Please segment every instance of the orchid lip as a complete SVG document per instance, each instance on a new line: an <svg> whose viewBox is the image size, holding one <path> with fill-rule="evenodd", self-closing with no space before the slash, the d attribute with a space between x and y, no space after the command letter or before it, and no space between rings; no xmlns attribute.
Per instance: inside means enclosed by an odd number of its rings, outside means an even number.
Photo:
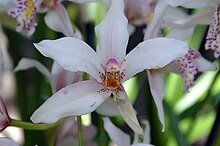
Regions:
<svg viewBox="0 0 220 146"><path fill-rule="evenodd" d="M103 75L103 83L106 88L110 90L114 90L119 89L120 85L121 85L121 81L122 77L120 71L120 64L115 60L117 59L111 58L107 63L105 67L105 75Z"/></svg>

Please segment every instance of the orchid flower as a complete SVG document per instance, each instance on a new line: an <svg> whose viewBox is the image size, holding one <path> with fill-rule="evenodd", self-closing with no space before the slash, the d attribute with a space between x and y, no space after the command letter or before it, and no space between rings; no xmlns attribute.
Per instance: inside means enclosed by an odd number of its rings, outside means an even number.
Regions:
<svg viewBox="0 0 220 146"><path fill-rule="evenodd" d="M10 139L5 137L0 137L0 145L3 146L18 146L18 144L17 144Z"/></svg>
<svg viewBox="0 0 220 146"><path fill-rule="evenodd" d="M189 89L193 86L195 82L196 81L194 81L196 73L211 70L215 70L216 68L213 64L201 56L201 54L197 51L191 48L190 48L187 54L183 56L176 59L166 66L165 67L156 69L148 70L148 78L151 92L157 107L158 111L159 118L164 128L164 114L162 102L164 97L164 90L165 88L163 78L159 75L162 73L169 72L173 72L177 73L181 75L186 85L187 86L183 89L187 92L189 92Z"/></svg>
<svg viewBox="0 0 220 146"><path fill-rule="evenodd" d="M8 127L10 119L8 113L7 109L3 100L1 96L0 97L0 132L1 132L6 128Z"/></svg>
<svg viewBox="0 0 220 146"><path fill-rule="evenodd" d="M219 24L220 2L219 0L180 0L182 1L176 0L169 0L169 4L170 4L173 6L182 6L188 8L202 8L204 9L191 16L191 18L185 19L180 20L175 23L182 25L201 24L210 24L206 40L205 48L208 50L210 49L214 51L214 57L219 58L220 54L220 47L219 43L220 37Z"/></svg>
<svg viewBox="0 0 220 146"><path fill-rule="evenodd" d="M56 134L54 146L77 146L78 144L78 135L77 124L76 120L72 117L71 117L67 119L58 127L57 134ZM92 141L95 136L97 132L96 127L95 128L92 124L91 126L84 126L82 127L83 137L83 144L86 146L96 146L96 144L92 142Z"/></svg>
<svg viewBox="0 0 220 146"><path fill-rule="evenodd" d="M98 38L97 53L95 51L81 40L74 38L66 37L55 40L45 40L37 44L34 44L37 49L45 56L51 58L59 64L65 69L71 71L80 71L85 72L92 76L95 80L89 80L76 83L68 86L58 91L33 113L31 120L36 123L44 122L45 123L51 123L56 121L61 118L72 115L76 116L90 113L102 104L106 99L114 97L120 112L122 116L129 126L138 134L142 134L142 130L139 124L134 110L122 85L123 82L138 73L146 69L154 69L163 67L173 61L173 60L186 54L189 48L187 44L184 42L171 39L159 38L148 40L141 43L134 48L130 53L126 55L126 46L128 42L127 20L124 14L124 0L113 0L109 9L103 21L95 28Z"/></svg>
<svg viewBox="0 0 220 146"><path fill-rule="evenodd" d="M23 29L27 30L28 34L28 35L32 35L34 33L36 24L35 21L35 16L37 12L47 12L45 19L46 24L52 29L56 31L64 33L64 35L68 36L72 36L71 37L75 35L74 33L79 33L78 31L74 32L72 28L72 25L67 13L65 7L61 4L62 0L16 0L17 4L16 3L16 7L9 9L8 13L11 17L15 18L18 22L18 26L16 30L19 32ZM4 3L7 7L10 3L9 2L8 3ZM80 1L82 2L84 1L82 0Z"/></svg>
<svg viewBox="0 0 220 146"><path fill-rule="evenodd" d="M171 29L169 33L166 37L170 38L174 38L180 40L185 40L189 38L193 33L195 25L181 25L184 22L181 22L182 20L183 19L189 19L189 18L188 14L177 8L170 6L167 0L159 0L156 5L154 11L152 19L147 28L145 32L145 34L144 39L146 40L152 38L158 37L158 35L160 35L162 29L166 27L170 27ZM181 23L180 25L179 23L180 21Z"/></svg>
<svg viewBox="0 0 220 146"><path fill-rule="evenodd" d="M22 58L14 70L15 72L23 70L26 70L31 68L35 68L47 78L50 83L52 88L52 92L54 93L60 89L64 87L73 83L75 83L82 80L83 73L81 72L76 72L68 71L64 69L58 64L54 62L52 66L51 72L43 65L39 62L35 60L27 58ZM116 104L112 98L109 98L99 106L96 110L96 112L102 115L109 116L115 116L120 115L120 113L118 109ZM73 35L75 38L82 39L81 33L77 30ZM65 28L62 30L67 30L66 32L69 30Z"/></svg>
<svg viewBox="0 0 220 146"><path fill-rule="evenodd" d="M186 85L187 86L183 89L187 92L189 92L189 89L194 85L194 81L195 75L199 72L201 72L209 70L215 70L215 66L210 62L201 56L201 54L197 51L191 48L190 48L187 53L187 54L176 59L170 63L166 66L162 68L148 70L148 78L150 86L150 89L158 110L158 113L160 121L163 126L163 132L164 130L164 117L163 104L162 104L164 96L164 90L165 88L163 79L160 75L160 73L169 72L173 72L177 73L181 75ZM162 22L165 17L166 19L166 14L167 10L171 8L171 6L169 6L167 1L166 0L164 1L159 1L156 6L154 15L152 21L146 30L145 35L145 40L156 37L158 34L159 29L157 29L161 26L157 25L165 22ZM175 18L172 20L166 22L162 25L169 26L175 27L174 31L170 30L172 31L166 36L169 38L177 38L183 40L190 36L188 32L192 34L193 30L190 26L184 26L182 21L184 14L180 13L174 9L170 12L177 14L177 18ZM180 35L183 30L184 30L188 33L182 33L185 35ZM184 15L188 19L192 19L190 18L192 17ZM183 25L183 27L179 26ZM173 25L175 24L176 26ZM176 25L179 24L178 26Z"/></svg>
<svg viewBox="0 0 220 146"><path fill-rule="evenodd" d="M17 4L16 7L9 9L8 14L12 17L16 19L18 23L18 25L16 29L19 32L23 29L27 30L29 36L30 35L34 33L36 24L35 21L35 17L37 10L38 9L40 4L42 0L16 0Z"/></svg>
<svg viewBox="0 0 220 146"><path fill-rule="evenodd" d="M157 2L157 0L135 0L137 1L129 0L125 0L125 14L128 20L129 24L128 28L130 36L135 30L135 26L137 26L150 23L151 20L153 15L155 6Z"/></svg>
<svg viewBox="0 0 220 146"><path fill-rule="evenodd" d="M129 146L131 141L129 135L125 133L114 125L110 120L109 118L105 118L103 119L104 121L104 127L109 136L113 142L117 144L119 146ZM130 146L152 146L150 143L149 145L150 141L150 129L149 122L147 121L145 121L145 128L143 140L143 143L140 143L138 138L136 135L132 145Z"/></svg>
<svg viewBox="0 0 220 146"><path fill-rule="evenodd" d="M144 22L150 23L149 22L151 21L155 6L157 2L157 0L135 0L137 1L129 0L125 0L125 14L128 19L129 22L138 21L143 21L144 18Z"/></svg>
<svg viewBox="0 0 220 146"><path fill-rule="evenodd" d="M67 12L65 8L61 2L64 0L43 0L40 6L39 11L45 12L46 11L47 13L45 17L44 16L45 23L46 23L48 27L55 31L63 33L65 36L74 37L77 35L79 35L81 39L81 35L79 31L77 30L74 31L72 25L71 21L70 20Z"/></svg>

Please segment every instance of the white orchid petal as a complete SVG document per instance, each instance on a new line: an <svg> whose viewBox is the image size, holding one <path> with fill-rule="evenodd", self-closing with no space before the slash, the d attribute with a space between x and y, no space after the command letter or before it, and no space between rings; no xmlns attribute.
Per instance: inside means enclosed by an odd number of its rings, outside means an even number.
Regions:
<svg viewBox="0 0 220 146"><path fill-rule="evenodd" d="M178 20L178 19L187 17L189 15L181 9L169 6L169 9L167 9L164 15L163 20L164 18L166 22L167 20L170 21Z"/></svg>
<svg viewBox="0 0 220 146"><path fill-rule="evenodd" d="M158 73L154 72L148 71L148 78L150 86L150 89L156 105L158 111L158 115L161 123L163 127L162 131L166 130L165 129L164 113L163 106L163 102L165 90L165 87L163 79Z"/></svg>
<svg viewBox="0 0 220 146"><path fill-rule="evenodd" d="M48 27L55 31L60 32L61 32L66 36L70 37L74 36L73 31L72 25L70 21L69 17L64 6L61 4L59 4L56 8L49 11L48 12L44 19L45 19L45 23L46 23Z"/></svg>
<svg viewBox="0 0 220 146"><path fill-rule="evenodd" d="M215 0L169 0L168 3L173 6L175 7L180 6L182 6L188 8L198 8L207 7L211 7L209 6L213 7L219 2Z"/></svg>
<svg viewBox="0 0 220 146"><path fill-rule="evenodd" d="M69 37L65 37L60 39L54 40L44 40L37 44L34 44L35 46L44 56L49 57L53 59L65 69L73 72L78 71L86 72L98 81L100 82L102 81L99 74L100 72L102 73L104 72L102 67L101 66L101 62L92 48L82 41L78 39Z"/></svg>
<svg viewBox="0 0 220 146"><path fill-rule="evenodd" d="M139 135L143 135L143 129L141 128L137 119L136 113L131 104L128 98L126 93L124 91L124 99L126 100L124 100L117 98L116 97L116 101L118 105L119 110L122 116L125 121L135 133Z"/></svg>
<svg viewBox="0 0 220 146"><path fill-rule="evenodd" d="M152 69L161 68L173 61L173 60L185 55L188 51L189 47L188 46L185 42L172 39L164 38L154 38L156 39L151 39L143 42L141 43L130 52L125 58L125 62L123 62L122 67L123 65L122 69L125 68L125 72L124 70L125 75L123 79L124 82L126 80L145 69Z"/></svg>
<svg viewBox="0 0 220 146"><path fill-rule="evenodd" d="M172 25L176 28L183 28L190 27L194 26L198 24L206 25L211 23L212 21L212 15L214 14L214 10L216 9L213 8L206 8L206 9L198 11L198 12L192 15L188 16L178 19L177 20L172 22Z"/></svg>
<svg viewBox="0 0 220 146"><path fill-rule="evenodd" d="M45 76L46 76L49 81L50 79L50 73L48 69L43 65L39 62L33 59L26 58L22 58L19 62L15 69L13 70L16 72L29 69L31 68L35 68L41 73Z"/></svg>
<svg viewBox="0 0 220 146"><path fill-rule="evenodd" d="M77 121L73 118L75 117L70 117L63 120L65 121L61 123L57 129L56 138L55 136L54 146L64 146L77 145L78 139L78 137L77 132L78 134ZM86 126L82 125L82 129L83 137L82 136L83 144L86 146L95 146L95 144L92 139L94 138L97 132L97 131L96 127L92 125L88 126Z"/></svg>
<svg viewBox="0 0 220 146"><path fill-rule="evenodd" d="M9 117L7 109L2 97L0 95L0 114L4 115L4 117L8 118ZM2 120L1 118L0 120Z"/></svg>
<svg viewBox="0 0 220 146"><path fill-rule="evenodd" d="M76 29L73 35L73 37L77 38L81 40L83 40L83 37L80 31L81 30Z"/></svg>
<svg viewBox="0 0 220 146"><path fill-rule="evenodd" d="M3 146L18 146L18 144L17 144L10 139L5 137L0 137L0 145Z"/></svg>
<svg viewBox="0 0 220 146"><path fill-rule="evenodd" d="M130 139L129 135L128 135L118 128L111 122L109 118L105 118L103 119L104 121L104 127L109 136L113 142L119 146L129 146L130 144Z"/></svg>
<svg viewBox="0 0 220 146"><path fill-rule="evenodd" d="M174 29L176 28L171 29L171 31L167 34L166 38L173 38L179 40L185 41L186 40L193 35L193 34L195 27L193 26L194 27L189 27L181 29Z"/></svg>
<svg viewBox="0 0 220 146"><path fill-rule="evenodd" d="M107 91L103 92L101 90L103 89L103 85L94 80L90 80L88 81L84 81L70 85L60 90L52 96L42 105L35 111L31 117L31 120L35 123L41 123L39 122L47 123L51 123L55 122L60 119L67 116L76 116L85 114L90 113L95 110L98 106L104 102L106 98L110 96L111 92Z"/></svg>
<svg viewBox="0 0 220 146"><path fill-rule="evenodd" d="M97 53L100 57L104 66L108 61L108 60L112 58L116 59L119 63L121 63L125 56L126 52L126 48L128 41L129 33L128 35L127 24L128 23L126 18L124 15L124 4L123 0L112 0L112 3L105 17L99 25L95 28L98 39Z"/></svg>
<svg viewBox="0 0 220 146"><path fill-rule="evenodd" d="M145 32L144 40L146 40L157 37L159 29L160 29L160 25L163 19L163 17L165 13L169 6L166 0L159 0L157 3L155 8L153 17L151 22L148 26Z"/></svg>
<svg viewBox="0 0 220 146"><path fill-rule="evenodd" d="M120 115L120 113L115 100L113 98L109 98L105 100L96 110L96 112L102 115L111 116L115 116Z"/></svg>
<svg viewBox="0 0 220 146"><path fill-rule="evenodd" d="M150 137L150 131L151 127L150 129L150 124L148 120L145 120L142 122L145 126L144 134L143 143L149 144L151 140Z"/></svg>
<svg viewBox="0 0 220 146"><path fill-rule="evenodd" d="M195 62L193 62L197 65L195 66L198 66L198 71L200 72L209 71L213 71L217 69L217 67L211 62L204 58L205 57L200 56L199 58L195 59Z"/></svg>
<svg viewBox="0 0 220 146"><path fill-rule="evenodd" d="M51 75L51 80L50 80L52 88L53 93L54 93L60 89L66 86L77 82L83 79L82 78L83 73L81 72L74 72L68 71L64 69L58 64L54 62L52 66Z"/></svg>
<svg viewBox="0 0 220 146"><path fill-rule="evenodd" d="M7 50L8 42L8 40L3 30L2 29L1 24L0 27L0 49L3 53L5 49L6 50Z"/></svg>
<svg viewBox="0 0 220 146"><path fill-rule="evenodd" d="M61 123L57 129L57 131L54 142L54 146L65 146L65 144L71 142L73 144L75 140L76 138L77 140L77 136L75 136L77 132L77 123L75 119L73 118L75 117L70 117L66 119L65 118L64 122Z"/></svg>
<svg viewBox="0 0 220 146"><path fill-rule="evenodd" d="M10 121L7 109L5 104L1 96L0 97L0 132L1 132L6 128L8 127Z"/></svg>

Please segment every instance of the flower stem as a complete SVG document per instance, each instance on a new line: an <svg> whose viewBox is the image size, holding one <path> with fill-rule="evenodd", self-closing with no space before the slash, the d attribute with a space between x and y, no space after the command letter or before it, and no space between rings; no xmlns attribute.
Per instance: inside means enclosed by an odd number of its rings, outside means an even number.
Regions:
<svg viewBox="0 0 220 146"><path fill-rule="evenodd" d="M108 140L105 139L106 137L104 128L102 116L101 115L97 115L98 119L98 129L100 138L99 142L99 146L106 146L107 145L106 141Z"/></svg>
<svg viewBox="0 0 220 146"><path fill-rule="evenodd" d="M78 144L79 146L83 146L82 133L82 121L81 116L77 116L77 121L78 135Z"/></svg>
<svg viewBox="0 0 220 146"><path fill-rule="evenodd" d="M60 123L59 121L55 123L51 124L39 124L28 122L23 121L14 119L10 119L9 127L10 126L12 126L21 128L29 130L46 130L54 127Z"/></svg>

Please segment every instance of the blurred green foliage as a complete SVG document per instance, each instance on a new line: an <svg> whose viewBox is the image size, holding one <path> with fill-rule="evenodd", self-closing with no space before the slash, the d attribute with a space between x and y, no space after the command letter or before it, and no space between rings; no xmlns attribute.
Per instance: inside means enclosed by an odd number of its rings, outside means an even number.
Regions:
<svg viewBox="0 0 220 146"><path fill-rule="evenodd" d="M183 146L192 145L199 146L201 141L203 146L209 138L209 135L212 135L212 130L217 114L217 106L219 106L220 92L220 77L219 70L215 72L204 73L198 76L196 84L190 91L190 93L186 93L183 91L184 83L181 77L175 74L167 74L163 75L166 82L166 93L164 102L164 106L166 123L166 129L164 133L162 131L162 127L159 121L156 108L151 94L150 93L146 73L141 73L127 81L124 85L132 103L135 103L137 99L141 101L135 106L136 110L142 101L141 109L144 111L139 117L149 119L151 126L151 134L152 144L160 146ZM22 57L28 57L36 59L45 65L50 69L51 67L52 60L44 57L34 49L32 42L38 42L44 39L53 39L62 37L62 34L54 32L47 27L44 22L44 14L39 14L37 30L32 38L28 38L14 31L16 22L4 14L0 14L0 21L9 39L9 51L13 61L14 67ZM35 109L38 107L52 94L50 86L45 78L35 70L31 69L32 70L16 73L17 93L15 97L18 105L22 120L26 121L30 121L29 118ZM90 4L83 6L65 2L67 10L72 21L77 25L72 27L78 27L84 34L88 34L86 27L87 24L92 24L93 27L99 23L103 18L105 14L105 7L100 4ZM32 131L24 130L25 141L24 146L32 146L36 144L40 146L51 146L53 142L56 129L57 128L45 131ZM194 48L199 49L203 46L202 41L206 32L206 26L197 26L192 38L187 41ZM106 143L109 139L103 128L103 124L100 116L98 116L97 125L99 132L94 140L101 146L106 145ZM120 117L112 118L112 119L117 125L122 127L127 133L131 131L124 125L123 121ZM220 135L220 127L218 123L218 132L214 135L213 146L220 146L220 139L216 137ZM92 47L95 48L95 41ZM92 32L94 35L94 27Z"/></svg>

